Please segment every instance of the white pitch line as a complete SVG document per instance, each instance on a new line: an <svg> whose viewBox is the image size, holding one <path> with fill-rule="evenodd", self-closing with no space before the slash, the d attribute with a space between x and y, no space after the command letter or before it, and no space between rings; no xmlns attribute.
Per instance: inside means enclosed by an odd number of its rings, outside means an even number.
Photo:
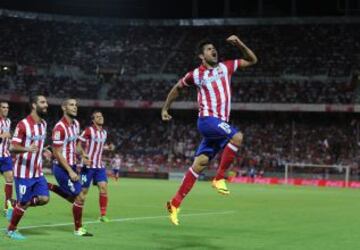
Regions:
<svg viewBox="0 0 360 250"><path fill-rule="evenodd" d="M137 217L124 218L114 219L110 220L110 222L121 222L132 221L145 220L149 220L162 218L166 218L169 216L167 215L160 215L162 216L157 216ZM66 223L50 224L46 224L30 226L19 227L19 229L24 229L45 228L50 228L55 227L68 226L73 225L73 221L72 223ZM195 213L183 214L179 216L181 217L200 216L215 215L219 215L235 213L235 211L222 211L224 212L219 212L199 213ZM97 220L95 221L89 221L82 223L85 224L94 224L103 223ZM2 228L1 230L6 230L6 228Z"/></svg>

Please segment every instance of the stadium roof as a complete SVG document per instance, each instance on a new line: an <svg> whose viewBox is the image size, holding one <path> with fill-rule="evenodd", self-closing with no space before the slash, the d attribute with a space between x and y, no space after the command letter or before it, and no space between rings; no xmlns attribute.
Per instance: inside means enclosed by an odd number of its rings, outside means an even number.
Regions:
<svg viewBox="0 0 360 250"><path fill-rule="evenodd" d="M268 17L299 16L329 16L358 15L360 7L360 0L274 0L219 0L215 1L203 0L100 0L30 0L2 0L0 3L0 8L26 11L84 16L131 18L200 18L227 17Z"/></svg>

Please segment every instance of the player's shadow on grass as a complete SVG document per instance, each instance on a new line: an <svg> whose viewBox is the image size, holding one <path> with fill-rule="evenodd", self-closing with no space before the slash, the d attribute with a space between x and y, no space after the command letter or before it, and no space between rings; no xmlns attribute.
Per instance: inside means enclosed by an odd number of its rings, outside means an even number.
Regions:
<svg viewBox="0 0 360 250"><path fill-rule="evenodd" d="M73 226L59 226L55 227L41 227L37 228L21 229L21 232L25 235L51 235L55 233L53 232L59 232L59 231L63 232L67 232L71 234L73 233Z"/></svg>
<svg viewBox="0 0 360 250"><path fill-rule="evenodd" d="M159 240L167 244L167 245L171 245L173 246L166 247L162 247L159 249L169 250L186 249L190 249L194 250L198 249L215 250L220 250L224 248L222 247L214 246L214 245L209 242L208 242L200 237L191 235L178 235L178 238L173 240L177 241L175 242L171 240L171 243L169 244L169 240L163 239ZM177 242L181 240L181 243Z"/></svg>

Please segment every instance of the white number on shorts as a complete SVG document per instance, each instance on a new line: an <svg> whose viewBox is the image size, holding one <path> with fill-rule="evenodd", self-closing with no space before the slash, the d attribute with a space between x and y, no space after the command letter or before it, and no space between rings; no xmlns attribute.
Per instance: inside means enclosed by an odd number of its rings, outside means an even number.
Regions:
<svg viewBox="0 0 360 250"><path fill-rule="evenodd" d="M71 192L75 192L75 188L73 183L69 178L68 183L68 187L70 188Z"/></svg>
<svg viewBox="0 0 360 250"><path fill-rule="evenodd" d="M81 175L82 184L86 183L87 181L87 176L85 175Z"/></svg>
<svg viewBox="0 0 360 250"><path fill-rule="evenodd" d="M24 185L19 185L19 190L21 195L24 195L26 192L27 187Z"/></svg>
<svg viewBox="0 0 360 250"><path fill-rule="evenodd" d="M225 131L225 133L230 134L231 132L231 130L230 125L224 122L223 122L219 124L218 123L218 127Z"/></svg>

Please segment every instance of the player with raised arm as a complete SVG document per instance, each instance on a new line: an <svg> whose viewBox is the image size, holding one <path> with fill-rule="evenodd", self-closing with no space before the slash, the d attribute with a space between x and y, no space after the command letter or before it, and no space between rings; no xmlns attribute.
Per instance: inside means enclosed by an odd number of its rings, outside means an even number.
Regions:
<svg viewBox="0 0 360 250"><path fill-rule="evenodd" d="M179 208L184 198L191 190L199 175L208 165L210 160L223 148L223 151L217 173L212 183L213 187L220 193L226 195L230 193L226 185L225 178L225 172L231 164L243 140L243 135L228 123L229 121L231 106L231 77L237 69L248 67L257 63L257 57L237 36L233 35L225 39L231 44L237 47L244 55L244 59L238 59L218 62L218 53L213 43L209 41L203 41L199 43L197 50L197 54L201 61L201 65L197 68L189 72L182 78L177 83L170 91L165 102L161 112L162 120L167 121L172 119L168 112L173 101L178 97L181 90L185 87L195 86L197 90L197 99L199 107L198 129L203 138L195 154L195 158L193 164L185 174L184 178L180 187L171 201L167 202L167 208L170 214L170 219L173 224L178 225L179 223L178 218Z"/></svg>
<svg viewBox="0 0 360 250"><path fill-rule="evenodd" d="M3 175L5 180L4 190L5 196L4 194L5 199L4 204L4 214L6 214L8 207L8 202L11 202L13 189L13 165L12 158L9 151L10 140L11 136L10 132L11 126L11 122L8 117L9 109L9 104L4 101L0 101L0 171Z"/></svg>
<svg viewBox="0 0 360 250"><path fill-rule="evenodd" d="M76 163L77 154L81 155L83 162L89 163L88 158L80 144L77 143L80 132L80 126L78 121L76 120L78 109L76 100L72 98L68 98L62 103L63 117L55 126L52 133L53 149L53 154L55 158L53 166L53 172L59 186L49 183L48 184L49 189L68 201L72 203L72 210L75 228L74 235L79 236L94 236L82 226L82 215L85 198L81 191L82 188L79 175L77 174Z"/></svg>
<svg viewBox="0 0 360 250"><path fill-rule="evenodd" d="M43 154L47 125L43 117L47 114L48 104L46 98L41 95L36 95L31 97L30 96L31 113L17 124L11 143L10 151L16 154L16 159L13 171L17 198L17 202L14 209L9 207L7 211L7 216L10 221L6 233L9 238L17 240L25 239L25 237L16 230L19 222L23 216L26 209L30 206L34 207L47 204L49 200L49 193L46 180L42 172L43 159L42 152Z"/></svg>

